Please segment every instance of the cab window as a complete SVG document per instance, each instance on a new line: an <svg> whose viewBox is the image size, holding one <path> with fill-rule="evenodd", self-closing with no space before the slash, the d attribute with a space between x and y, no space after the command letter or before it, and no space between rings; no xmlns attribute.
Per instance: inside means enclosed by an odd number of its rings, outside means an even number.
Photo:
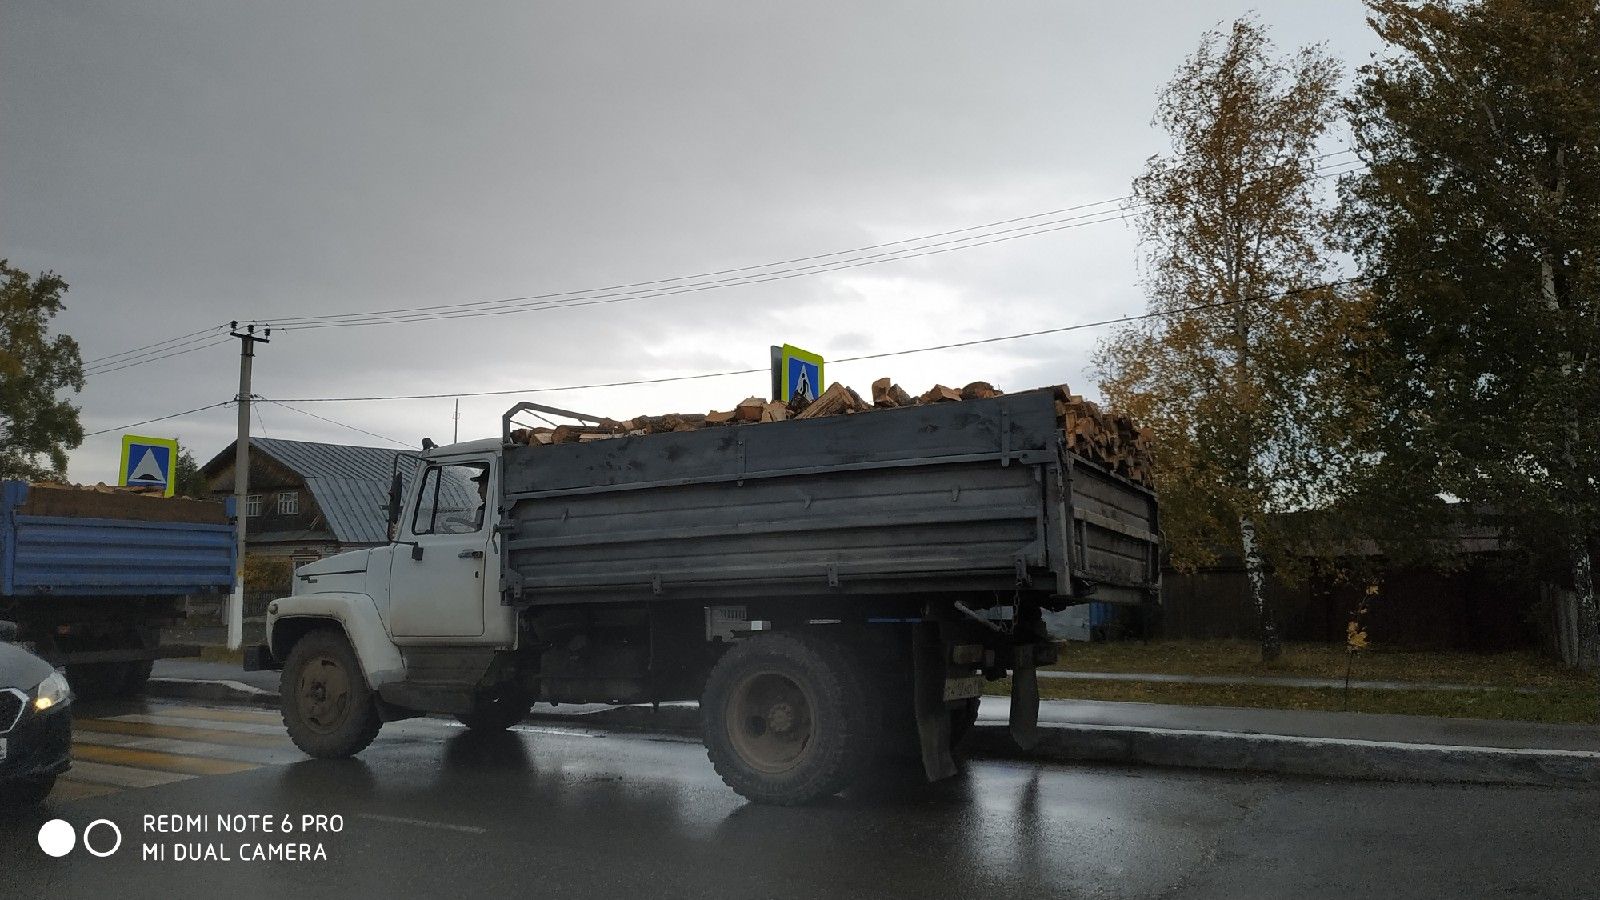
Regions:
<svg viewBox="0 0 1600 900"><path fill-rule="evenodd" d="M489 468L486 462L431 466L426 470L418 497L412 527L413 534L468 534L482 530L487 500Z"/></svg>

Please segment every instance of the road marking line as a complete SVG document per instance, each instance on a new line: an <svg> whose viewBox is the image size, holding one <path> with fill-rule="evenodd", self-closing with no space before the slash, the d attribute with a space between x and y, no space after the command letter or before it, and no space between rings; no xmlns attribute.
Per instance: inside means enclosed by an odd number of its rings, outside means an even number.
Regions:
<svg viewBox="0 0 1600 900"><path fill-rule="evenodd" d="M75 731L95 733L105 733L179 739L190 739L215 743L254 747L285 747L288 743L287 735L280 730L275 736L241 731L230 728L200 728L189 725L171 725L154 723L91 719L74 722Z"/></svg>
<svg viewBox="0 0 1600 900"><path fill-rule="evenodd" d="M271 722L243 722L213 719L205 721L208 727L241 733L252 734L281 735L285 733L281 719ZM175 717L153 713L131 713L121 715L107 716L98 721L111 721L171 726L176 727L195 727L197 723L194 718Z"/></svg>
<svg viewBox="0 0 1600 900"><path fill-rule="evenodd" d="M207 742L106 733L78 732L73 737L74 743L91 745L160 751L184 755L223 759L267 765L289 763L304 758L303 754L286 742L281 749L270 749L218 744Z"/></svg>
<svg viewBox="0 0 1600 900"><path fill-rule="evenodd" d="M189 707L160 707L161 716L212 721L222 721L259 724L282 728L281 713L275 711L257 710L229 710L191 706Z"/></svg>
<svg viewBox="0 0 1600 900"><path fill-rule="evenodd" d="M76 759L149 770L190 775L222 775L248 771L261 767L255 764L212 759L154 751L83 744L73 746L72 755Z"/></svg>
<svg viewBox="0 0 1600 900"><path fill-rule="evenodd" d="M118 793L119 787L73 779L68 776L64 776L58 779L49 796L52 802L70 802Z"/></svg>
<svg viewBox="0 0 1600 900"><path fill-rule="evenodd" d="M484 828L423 820L411 818L367 813L356 813L357 817L386 823L411 825L421 827L475 834L482 834L487 832Z"/></svg>
<svg viewBox="0 0 1600 900"><path fill-rule="evenodd" d="M193 779L194 775L156 771L119 765L95 762L77 758L76 753L72 768L61 777L66 780L102 785L117 788L140 788L151 787Z"/></svg>

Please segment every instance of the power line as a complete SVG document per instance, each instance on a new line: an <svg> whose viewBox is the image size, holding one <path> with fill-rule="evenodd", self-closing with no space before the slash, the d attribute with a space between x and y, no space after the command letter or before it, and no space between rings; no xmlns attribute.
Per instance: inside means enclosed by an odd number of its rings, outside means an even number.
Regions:
<svg viewBox="0 0 1600 900"><path fill-rule="evenodd" d="M638 300L787 279L968 249L1090 225L1123 220L1145 204L1138 204L1117 210L1100 210L1059 219L1051 218L1062 213L1123 203L1133 198L1127 196L857 248L704 273L528 296L371 311L256 320L284 330L330 327L355 327L507 314ZM1318 179L1347 174L1364 165L1360 160L1347 160L1316 170ZM933 239L976 231L984 233L929 243ZM917 245L861 256L864 252L907 244ZM1355 152L1344 150L1316 157L1314 161ZM794 264L835 257L850 257L826 263ZM1043 218L1050 220L1023 225L1014 224ZM1006 224L1014 227L992 230Z"/></svg>
<svg viewBox="0 0 1600 900"><path fill-rule="evenodd" d="M226 329L225 325L219 324L154 343L84 361L85 368L143 351L159 348L185 339Z"/></svg>
<svg viewBox="0 0 1600 900"><path fill-rule="evenodd" d="M316 419L395 444L412 450L412 445L385 435L376 433L305 410L292 406L283 401L254 396L253 398L262 402L271 403L298 413Z"/></svg>
<svg viewBox="0 0 1600 900"><path fill-rule="evenodd" d="M215 339L208 337L196 346L187 346L187 349L178 349L187 345L182 344L174 345L165 352L146 354L123 361L119 364L90 369L86 368L83 374L87 377L106 374L163 360L169 358L228 344L231 338L225 336Z"/></svg>
<svg viewBox="0 0 1600 900"><path fill-rule="evenodd" d="M1050 328L924 347L839 358L831 361L836 364L880 359L933 351L963 348L1141 321L1327 290L1366 282L1397 273L1383 272L1335 280L1302 287L1238 298ZM295 403L356 402L436 399L464 396L500 396L529 393L546 393L678 382L768 372L767 366L746 369L590 384L483 391L462 391L440 394L300 398L284 400L251 395L253 399L279 406L328 423L409 448L406 442L360 428L290 405ZM85 434L90 437L185 416L237 402L232 399Z"/></svg>
<svg viewBox="0 0 1600 900"><path fill-rule="evenodd" d="M497 305L471 309L452 308L450 312L411 310L402 315L359 314L367 317L337 321L325 321L273 324L275 328L286 331L331 327L363 327L512 314L638 301L791 279L860 267L929 256L1046 234L1061 230L1127 219L1128 215L1124 212L1100 214L1099 219L1078 217L1050 224L1033 226L1023 233L998 233L981 242L974 237L927 245L915 249L823 264L762 272L759 277L752 275L686 284L657 290L619 291L583 296L581 291L495 301Z"/></svg>
<svg viewBox="0 0 1600 900"><path fill-rule="evenodd" d="M233 404L235 400L227 400L183 411L160 416L118 426L85 433L85 438L136 427L147 424L181 417L207 410Z"/></svg>
<svg viewBox="0 0 1600 900"><path fill-rule="evenodd" d="M1085 226L1126 220L1144 204L1125 205L1133 197L1124 196L848 249L688 275L522 297L460 302L365 312L297 316L253 321L289 330L329 327L361 327L444 319L513 314L551 309L625 302L790 279L968 249ZM175 337L86 361L84 375L106 374L222 345L228 340L214 335L229 328L218 324ZM1358 158L1313 168L1317 179L1353 172L1365 165ZM1313 164L1357 152L1348 147L1311 158ZM1120 209L1102 208L1124 203Z"/></svg>
<svg viewBox="0 0 1600 900"><path fill-rule="evenodd" d="M1380 275L1364 275L1276 292L1144 313L1017 333L923 347L861 355L830 360L830 364L866 361L936 351L963 348L1128 323L1326 290L1372 280ZM645 379L634 379L602 383L480 391L458 391L434 394L293 398L290 403L357 402L440 399L461 396L502 396L520 394L548 393L669 383L769 372L769 367L752 368Z"/></svg>

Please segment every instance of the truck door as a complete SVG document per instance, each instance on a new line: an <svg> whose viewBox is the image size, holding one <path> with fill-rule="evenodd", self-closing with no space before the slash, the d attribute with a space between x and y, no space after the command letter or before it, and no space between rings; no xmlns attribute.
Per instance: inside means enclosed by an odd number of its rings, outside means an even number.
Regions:
<svg viewBox="0 0 1600 900"><path fill-rule="evenodd" d="M467 637L483 635L485 587L491 553L492 519L487 498L494 496L493 468L487 460L429 464L422 472L420 483L409 509L403 512L399 544L392 555L390 587L390 616L393 635L401 644L404 638Z"/></svg>

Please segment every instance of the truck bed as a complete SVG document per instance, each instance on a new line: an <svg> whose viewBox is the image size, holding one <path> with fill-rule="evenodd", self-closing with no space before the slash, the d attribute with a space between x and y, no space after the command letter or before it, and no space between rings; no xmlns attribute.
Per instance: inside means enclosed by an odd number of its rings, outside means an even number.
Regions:
<svg viewBox="0 0 1600 900"><path fill-rule="evenodd" d="M1062 601L1144 602L1156 588L1156 503L1150 491L1063 451L1050 389L996 397L794 421L546 446L509 445L505 451L503 584L510 602L533 605L683 598L713 600L785 595L803 596L1031 591Z"/></svg>
<svg viewBox="0 0 1600 900"><path fill-rule="evenodd" d="M224 503L113 493L9 481L0 486L0 596L181 596L229 589L234 579L235 536Z"/></svg>

